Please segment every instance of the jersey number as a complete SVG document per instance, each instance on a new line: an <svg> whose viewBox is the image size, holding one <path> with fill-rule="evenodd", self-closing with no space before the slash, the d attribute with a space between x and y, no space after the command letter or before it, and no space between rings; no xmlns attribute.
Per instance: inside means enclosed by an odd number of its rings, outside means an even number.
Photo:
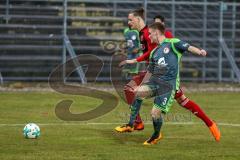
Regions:
<svg viewBox="0 0 240 160"><path fill-rule="evenodd" d="M163 100L162 105L166 105L167 101L167 100L166 96Z"/></svg>

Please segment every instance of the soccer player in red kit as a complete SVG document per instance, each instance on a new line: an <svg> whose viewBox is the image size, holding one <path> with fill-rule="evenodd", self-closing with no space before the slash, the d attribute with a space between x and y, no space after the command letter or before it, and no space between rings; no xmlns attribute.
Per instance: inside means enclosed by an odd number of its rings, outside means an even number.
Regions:
<svg viewBox="0 0 240 160"><path fill-rule="evenodd" d="M142 30L141 38L140 36L141 42L144 37L145 39L145 46L142 47L148 46L146 47L148 47L146 52L141 56L135 59L131 60L126 60L120 63L120 66L126 64L126 63L131 64L143 61L145 60L148 61L151 50L156 47L156 44L151 44L151 41L149 41L149 34L145 32L149 30L148 29L145 24L141 15L142 12L142 16L144 10L139 9L129 13L128 19L128 23L130 27L138 27L141 29L140 34ZM212 121L202 110L195 102L191 100L186 97L181 89L180 88L177 92L176 90L175 98L180 105L185 108L189 110L199 118L202 119L209 128L216 141L220 141L220 132L215 122ZM134 77L132 81L126 85L124 90L126 98L129 104L131 105L135 97L135 95L131 92L132 88L132 86L140 85L145 74L143 73L139 75ZM134 130L140 130L144 129L144 126L140 116L138 112L134 125ZM159 22L164 24L164 17L160 15L157 16L153 18L155 22ZM168 38L173 38L172 34L169 30L165 31L165 36ZM133 18L138 18L141 17L143 21L137 21ZM139 102L140 104L143 102ZM142 48L145 49L147 48Z"/></svg>
<svg viewBox="0 0 240 160"><path fill-rule="evenodd" d="M154 22L158 22L164 25L165 27L165 19L162 15L158 15L153 18ZM166 38L174 38L173 34L172 33L169 29L165 29L165 33L164 33Z"/></svg>

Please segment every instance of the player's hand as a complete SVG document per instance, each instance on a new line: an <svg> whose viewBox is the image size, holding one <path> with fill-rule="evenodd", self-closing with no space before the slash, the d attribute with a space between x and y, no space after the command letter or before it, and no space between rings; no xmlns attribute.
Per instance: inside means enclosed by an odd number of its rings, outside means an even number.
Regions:
<svg viewBox="0 0 240 160"><path fill-rule="evenodd" d="M205 56L207 55L207 52L203 49L200 50L200 52L201 50L200 55Z"/></svg>
<svg viewBox="0 0 240 160"><path fill-rule="evenodd" d="M126 60L127 64L132 64L137 63L136 59L132 59L130 60Z"/></svg>
<svg viewBox="0 0 240 160"><path fill-rule="evenodd" d="M120 61L119 67L120 67L126 64L133 64L137 62L136 59L131 59L133 60L125 60L121 62Z"/></svg>

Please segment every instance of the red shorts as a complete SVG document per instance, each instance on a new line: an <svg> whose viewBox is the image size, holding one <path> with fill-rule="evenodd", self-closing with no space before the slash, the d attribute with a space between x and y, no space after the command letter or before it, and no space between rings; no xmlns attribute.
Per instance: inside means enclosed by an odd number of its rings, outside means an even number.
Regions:
<svg viewBox="0 0 240 160"><path fill-rule="evenodd" d="M145 71L141 71L143 72L139 72L139 74L135 76L134 75L132 79L137 85L138 87L141 83L147 72Z"/></svg>

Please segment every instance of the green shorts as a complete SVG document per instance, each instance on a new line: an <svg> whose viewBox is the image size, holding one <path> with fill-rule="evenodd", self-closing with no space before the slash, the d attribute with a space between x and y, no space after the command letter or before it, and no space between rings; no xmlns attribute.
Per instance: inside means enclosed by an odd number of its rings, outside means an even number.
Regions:
<svg viewBox="0 0 240 160"><path fill-rule="evenodd" d="M146 85L150 87L152 91L152 96L150 97L155 97L154 99L154 103L153 107L154 107L161 110L163 113L167 113L172 105L174 100L174 96L176 91L176 80L167 81L159 80L154 80L150 79L150 80Z"/></svg>

